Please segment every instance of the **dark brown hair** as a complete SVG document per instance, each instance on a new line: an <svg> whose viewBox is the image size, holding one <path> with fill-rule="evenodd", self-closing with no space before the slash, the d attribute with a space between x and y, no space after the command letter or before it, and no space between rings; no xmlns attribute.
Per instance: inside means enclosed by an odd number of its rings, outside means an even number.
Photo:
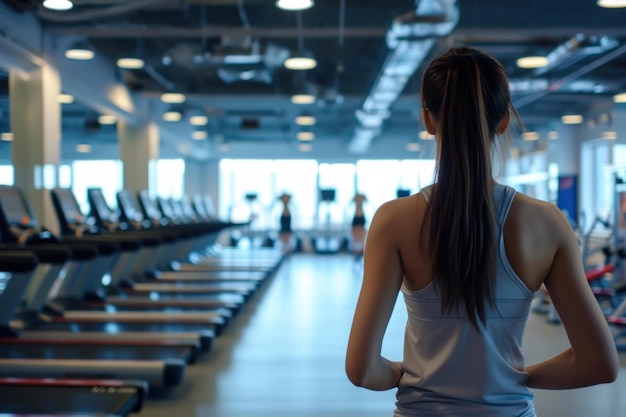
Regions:
<svg viewBox="0 0 626 417"><path fill-rule="evenodd" d="M433 282L441 297L443 313L448 314L453 310L458 311L463 304L472 324L478 328L478 320L485 324L487 307L494 306L495 269L497 249L496 216L494 204L491 150L500 123L511 114L518 118L511 102L508 81L504 68L494 59L481 51L467 47L458 47L450 50L433 61L423 75L421 93L422 103L433 119L437 146L436 181L427 210L426 218L429 222L430 232L428 251L433 261Z"/></svg>

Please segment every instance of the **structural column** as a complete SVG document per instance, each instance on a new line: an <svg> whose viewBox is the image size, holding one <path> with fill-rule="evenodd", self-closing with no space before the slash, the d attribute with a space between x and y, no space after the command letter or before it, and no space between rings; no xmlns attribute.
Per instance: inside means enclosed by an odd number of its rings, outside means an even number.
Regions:
<svg viewBox="0 0 626 417"><path fill-rule="evenodd" d="M218 160L200 161L187 159L185 162L185 193L188 197L197 194L204 195L210 195L217 215L219 204L219 177L220 173L219 169L220 161Z"/></svg>
<svg viewBox="0 0 626 417"><path fill-rule="evenodd" d="M123 121L118 121L118 130L120 154L120 158L123 164L123 185L124 189L130 191L134 194L143 189L148 189L153 197L156 190L156 160L158 159L159 141L159 133L158 128L155 124L151 123L135 126Z"/></svg>
<svg viewBox="0 0 626 417"><path fill-rule="evenodd" d="M38 224L58 233L59 227L48 190L56 188L58 167L60 159L61 111L58 99L61 89L61 81L58 71L47 63L42 63L41 67L27 73L11 71L9 77L11 128L14 138L12 145L12 158L14 169L14 184L22 189L33 208Z"/></svg>

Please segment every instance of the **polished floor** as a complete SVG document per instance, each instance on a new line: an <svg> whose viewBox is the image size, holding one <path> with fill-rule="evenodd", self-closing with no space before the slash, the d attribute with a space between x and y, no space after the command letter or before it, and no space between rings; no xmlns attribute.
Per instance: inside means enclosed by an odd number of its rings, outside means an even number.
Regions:
<svg viewBox="0 0 626 417"><path fill-rule="evenodd" d="M344 359L347 337L360 284L360 265L347 255L303 255L293 255L285 261L278 272L255 297L224 335L217 340L214 351L198 363L188 367L185 383L170 392L153 393L140 415L155 417L187 416L214 417L391 417L394 406L394 391L373 392L351 386L344 373ZM616 383L569 391L536 391L536 407L539 417L626 417L626 354L621 354L622 368ZM533 314L530 318L524 343L527 361L531 363L548 357L564 348L567 342L562 326L545 323L545 317ZM384 352L391 359L400 359L405 315L403 304L399 302L385 337Z"/></svg>

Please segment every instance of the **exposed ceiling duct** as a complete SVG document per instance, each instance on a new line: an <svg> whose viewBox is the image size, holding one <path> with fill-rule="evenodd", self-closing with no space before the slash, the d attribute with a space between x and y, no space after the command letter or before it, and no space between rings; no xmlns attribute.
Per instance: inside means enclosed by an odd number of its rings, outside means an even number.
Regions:
<svg viewBox="0 0 626 417"><path fill-rule="evenodd" d="M578 34L554 49L547 55L548 63L547 65L534 70L534 75L542 75L551 71L568 67L589 56L604 53L619 46L619 42L615 39L607 36L600 37L594 36L590 37L583 34Z"/></svg>
<svg viewBox="0 0 626 417"><path fill-rule="evenodd" d="M362 153L367 151L372 140L381 134L384 122L390 115L391 107L402 93L407 83L418 69L433 47L437 37L444 37L450 34L459 21L459 11L455 0L416 0L416 11L409 16L403 16L397 19L387 33L387 46L391 50L370 92L364 101L362 108L356 111L356 116L359 124L349 145L349 150L353 153Z"/></svg>

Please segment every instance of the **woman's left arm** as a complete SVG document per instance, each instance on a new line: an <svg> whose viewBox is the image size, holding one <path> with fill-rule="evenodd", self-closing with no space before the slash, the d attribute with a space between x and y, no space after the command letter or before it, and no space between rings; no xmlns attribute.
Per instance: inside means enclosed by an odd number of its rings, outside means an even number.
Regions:
<svg viewBox="0 0 626 417"><path fill-rule="evenodd" d="M402 268L393 229L395 213L393 201L382 205L373 217L365 245L363 281L353 321L348 344L346 362L346 372L352 384L373 390L386 390L396 387L402 375L402 369L399 363L390 361L381 355L383 337L397 299L403 276Z"/></svg>

